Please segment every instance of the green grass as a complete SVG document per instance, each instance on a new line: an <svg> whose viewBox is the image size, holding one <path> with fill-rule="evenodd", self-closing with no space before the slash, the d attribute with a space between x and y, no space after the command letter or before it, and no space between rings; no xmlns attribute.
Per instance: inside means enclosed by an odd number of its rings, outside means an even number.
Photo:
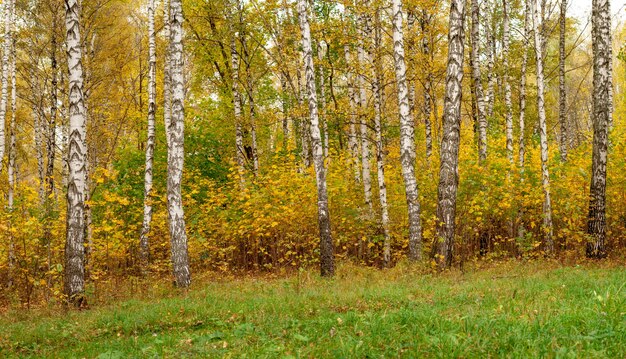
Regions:
<svg viewBox="0 0 626 359"><path fill-rule="evenodd" d="M212 281L199 279L190 293L171 293L150 299L131 299L82 311L59 312L13 310L0 315L0 357L88 357L111 358L142 357L304 357L308 358L451 357L588 357L622 358L626 356L626 270L621 266L556 267L550 264L509 262L470 273L422 274L408 267L384 271L342 265L335 280L324 280L309 272L283 279L253 278Z"/></svg>

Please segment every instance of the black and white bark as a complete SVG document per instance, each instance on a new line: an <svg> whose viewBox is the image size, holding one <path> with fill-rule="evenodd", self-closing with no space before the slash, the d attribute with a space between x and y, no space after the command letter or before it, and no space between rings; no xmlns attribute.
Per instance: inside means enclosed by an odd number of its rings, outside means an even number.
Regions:
<svg viewBox="0 0 626 359"><path fill-rule="evenodd" d="M423 112L425 128L425 152L427 160L432 154L432 128L431 117L432 109L435 105L436 98L432 92L434 89L433 65L431 47L431 22L432 16L425 8L422 12L421 25L422 37L422 49L423 59L425 63L425 75L423 97ZM435 118L437 116L435 110Z"/></svg>
<svg viewBox="0 0 626 359"><path fill-rule="evenodd" d="M512 165L514 161L513 148L513 116L511 86L509 82L509 73L511 70L509 66L510 29L509 5L508 0L502 0L503 10L503 46L502 50L503 64L503 69L502 80L504 89L505 117L506 148L507 158Z"/></svg>
<svg viewBox="0 0 626 359"><path fill-rule="evenodd" d="M5 127L8 103L8 94L10 78L10 55L12 43L12 25L13 21L12 6L11 7L12 0L3 1L4 25L4 37L2 63L2 80L0 98L0 173L4 162L6 137L5 136Z"/></svg>
<svg viewBox="0 0 626 359"><path fill-rule="evenodd" d="M349 103L349 122L348 145L350 154L351 164L354 174L355 182L360 182L361 178L359 160L358 138L356 129L357 115L357 101L355 92L354 75L350 68L352 63L352 59L349 46L346 42L344 45L344 55L348 70L346 75L347 79L347 88Z"/></svg>
<svg viewBox="0 0 626 359"><path fill-rule="evenodd" d="M476 105L476 111L475 115L478 137L478 155L481 162L487 159L487 120L485 112L485 106L480 66L480 9L478 0L471 0L471 45L472 89Z"/></svg>
<svg viewBox="0 0 626 359"><path fill-rule="evenodd" d="M372 62L372 88L374 104L374 120L376 151L378 189L381 217L381 222L383 233L383 258L385 266L388 267L391 262L391 242L389 224L389 216L387 194L385 175L385 158L382 128L383 90L382 91L383 73L381 54L381 45L382 41L379 9L376 9L375 17Z"/></svg>
<svg viewBox="0 0 626 359"><path fill-rule="evenodd" d="M484 1L485 5L485 35L486 39L487 71L487 88L486 99L487 105L486 114L489 119L493 117L495 98L495 88L497 77L494 71L495 67L495 30L493 24L494 23L493 14L491 16L487 16L491 9L489 7L491 2L487 1Z"/></svg>
<svg viewBox="0 0 626 359"><path fill-rule="evenodd" d="M525 159L525 123L526 101L527 65L528 67L528 53L530 46L530 37L532 33L531 25L532 19L530 2L535 0L525 0L524 33L524 42L527 44L523 48L521 67L520 72L521 74L519 92L519 165L521 173L524 173Z"/></svg>
<svg viewBox="0 0 626 359"><path fill-rule="evenodd" d="M460 137L462 91L464 48L464 8L465 2L461 0L452 0L450 6L448 45L448 57L443 122L443 135L440 153L440 176L438 188L437 226L435 243L433 247L438 267L442 269L451 266L454 252L455 219L458 184L458 161Z"/></svg>
<svg viewBox="0 0 626 359"><path fill-rule="evenodd" d="M245 188L245 153L243 127L242 97L240 90L240 81L239 76L240 62L239 53L236 44L236 30L234 22L236 17L231 14L230 17L230 44L231 66L231 88L233 100L234 119L236 131L235 132L235 141L236 159L241 189ZM234 7L234 11L239 10L239 1L235 1L235 4L229 4Z"/></svg>
<svg viewBox="0 0 626 359"><path fill-rule="evenodd" d="M565 36L566 20L567 0L561 0L560 6L559 29L559 115L560 133L559 144L561 161L565 162L567 160L568 142L568 135L566 117L566 100L565 77Z"/></svg>
<svg viewBox="0 0 626 359"><path fill-rule="evenodd" d="M313 158L316 176L318 208L318 221L320 232L320 267L322 276L333 276L335 271L334 258L334 245L331 234L331 226L324 161L322 141L320 132L317 103L317 98L311 39L311 34L308 19L307 0L298 0L297 6L302 37L302 43L309 112Z"/></svg>
<svg viewBox="0 0 626 359"><path fill-rule="evenodd" d="M590 197L587 230L591 240L587 243L586 252L587 256L593 258L602 258L606 256L606 172L608 152L608 135L611 123L612 113L612 46L610 0L592 0L592 37L593 59L593 93L592 112L593 132L592 173L590 189Z"/></svg>
<svg viewBox="0 0 626 359"><path fill-rule="evenodd" d="M82 62L81 31L80 21L81 17L81 11L80 0L65 0L66 45L69 75L68 79L69 109L69 134L67 194L67 232L65 250L65 293L70 303L80 306L84 300L85 268L85 218L84 213L86 194L86 155L87 151L86 136L86 114L83 87L84 78Z"/></svg>
<svg viewBox="0 0 626 359"><path fill-rule="evenodd" d="M148 98L147 131L146 154L145 162L143 219L140 241L140 255L143 269L145 272L149 257L149 235L153 211L152 202L153 172L153 166L155 143L156 93L156 46L155 23L155 0L149 0L148 5L148 36L149 48L148 71Z"/></svg>
<svg viewBox="0 0 626 359"><path fill-rule="evenodd" d="M370 146L367 104L366 78L365 71L370 65L370 47L366 45L365 40L369 35L371 31L370 20L369 14L363 13L360 16L358 27L359 31L358 50L358 61L360 65L360 70L357 77L359 96L359 103L360 107L359 116L361 147L361 169L365 204L367 209L367 214L370 219L373 213L371 172L370 163Z"/></svg>
<svg viewBox="0 0 626 359"><path fill-rule="evenodd" d="M329 150L329 140L328 123L328 119L326 113L326 95L325 90L326 84L325 80L326 74L324 69L323 62L327 49L327 44L323 41L318 42L318 58L320 62L319 70L320 96L320 122L322 123L323 133L323 146L324 158L328 160Z"/></svg>
<svg viewBox="0 0 626 359"><path fill-rule="evenodd" d="M178 287L187 288L191 283L191 276L189 264L188 248L181 189L184 160L184 129L185 111L184 102L185 98L184 77L183 17L182 0L170 0L170 35L172 101L170 131L170 142L168 146L168 163L167 198L171 247L171 257L175 282Z"/></svg>
<svg viewBox="0 0 626 359"><path fill-rule="evenodd" d="M401 0L392 0L394 57L395 73L397 85L399 114L400 118L400 139L401 145L400 152L402 168L402 172L405 188L405 192L408 208L409 236L409 259L413 261L419 261L422 257L422 240L419 196L417 183L415 175L415 153L414 126L412 114L409 107L408 88L406 78L406 68L404 50L403 21L403 13Z"/></svg>
<svg viewBox="0 0 626 359"><path fill-rule="evenodd" d="M164 61L163 95L164 109L163 107L166 142L169 147L170 139L170 133L171 113L172 103L171 70L171 57L170 38L171 34L170 25L170 0L163 0L163 34L167 44L165 48Z"/></svg>
<svg viewBox="0 0 626 359"><path fill-rule="evenodd" d="M543 57L542 45L543 41L539 27L539 10L537 7L536 0L531 0L533 8L532 10L533 16L533 29L536 60L537 103L537 108L539 123L541 160L542 182L542 186L544 195L543 210L543 226L542 230L544 235L544 249L547 254L551 255L554 251L552 213L550 190L550 183L548 161L548 141L546 127L545 100L544 97L545 87L544 80Z"/></svg>

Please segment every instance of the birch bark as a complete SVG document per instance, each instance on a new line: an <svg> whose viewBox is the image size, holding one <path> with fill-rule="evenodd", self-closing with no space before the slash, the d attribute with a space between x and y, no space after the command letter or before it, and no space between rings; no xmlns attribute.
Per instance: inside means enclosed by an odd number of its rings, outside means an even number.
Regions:
<svg viewBox="0 0 626 359"><path fill-rule="evenodd" d="M318 206L318 221L320 232L320 261L321 275L330 277L334 275L335 268L334 261L334 246L331 234L331 226L327 192L326 175L324 164L323 149L320 131L317 104L317 98L311 39L310 26L309 26L306 0L298 0L297 6L302 37L302 44L304 56L304 68L306 79L306 83L310 120L311 138L313 150L313 158L316 175Z"/></svg>
<svg viewBox="0 0 626 359"><path fill-rule="evenodd" d="M181 0L171 0L170 4L171 56L171 69L172 103L170 131L170 142L168 146L168 179L167 183L169 222L173 271L175 282L178 287L187 288L191 283L191 278L188 255L188 249L181 189L184 160L184 126L185 112L184 103L185 97L184 80L183 31L182 24L184 20Z"/></svg>
<svg viewBox="0 0 626 359"><path fill-rule="evenodd" d="M478 0L471 0L471 40L472 86L476 103L476 115L478 131L478 152L480 162L486 160L487 154L487 120L485 114L485 107L480 66L480 10Z"/></svg>
<svg viewBox="0 0 626 359"><path fill-rule="evenodd" d="M454 249L456 201L458 186L458 160L460 136L463 69L464 47L464 30L463 26L465 10L463 0L452 0L450 9L448 43L448 57L445 98L444 103L443 132L440 154L440 176L438 188L437 225L436 242L433 248L435 252L435 259L440 269L451 267Z"/></svg>
<svg viewBox="0 0 626 359"><path fill-rule="evenodd" d="M560 134L559 142L560 148L560 155L561 161L565 162L567 160L568 142L568 135L566 119L566 102L565 79L565 32L566 18L567 0L561 0L560 7L559 27L560 31L559 32L559 112Z"/></svg>
<svg viewBox="0 0 626 359"><path fill-rule="evenodd" d="M87 147L86 140L86 115L83 88L84 77L83 73L80 23L81 13L80 0L65 0L66 18L66 41L69 76L68 80L69 88L69 137L67 195L67 233L65 251L65 292L70 303L79 306L84 302L84 269L85 253L85 221L84 210L85 206L86 158Z"/></svg>
<svg viewBox="0 0 626 359"><path fill-rule="evenodd" d="M402 173L405 187L405 192L408 208L409 236L409 259L413 261L418 261L422 259L422 242L419 194L415 173L415 156L414 127L412 115L409 106L408 93L406 77L406 67L404 55L403 20L403 13L401 0L392 0L394 56L395 71L398 93L398 101L400 120L400 132Z"/></svg>
<svg viewBox="0 0 626 359"><path fill-rule="evenodd" d="M146 271L149 258L149 235L152 217L152 206L153 166L155 143L156 92L156 50L155 27L155 0L149 0L148 5L148 30L149 50L148 73L148 102L147 125L147 136L145 166L144 185L144 196L143 221L140 242L140 254L143 270Z"/></svg>
<svg viewBox="0 0 626 359"><path fill-rule="evenodd" d="M542 186L544 195L543 210L543 226L542 230L544 233L544 249L547 254L551 255L554 251L553 232L552 215L548 161L548 141L546 127L546 122L544 92L543 56L541 32L539 30L539 11L537 8L536 0L531 0L533 8L533 29L536 60L537 101L537 108L539 121L540 139L542 179Z"/></svg>
<svg viewBox="0 0 626 359"><path fill-rule="evenodd" d="M602 258L606 256L606 171L608 151L608 136L612 115L612 46L610 0L593 0L592 11L592 33L593 63L593 99L592 108L594 134L593 139L592 166L592 172L587 232L591 237L591 241L587 244L586 253L589 258Z"/></svg>

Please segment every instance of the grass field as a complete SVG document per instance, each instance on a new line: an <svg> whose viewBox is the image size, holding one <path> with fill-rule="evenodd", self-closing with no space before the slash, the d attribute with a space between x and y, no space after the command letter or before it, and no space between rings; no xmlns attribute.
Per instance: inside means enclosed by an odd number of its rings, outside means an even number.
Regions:
<svg viewBox="0 0 626 359"><path fill-rule="evenodd" d="M424 274L407 267L383 271L343 264L334 280L321 279L311 270L287 278L197 279L190 293L183 293L157 286L146 291L141 299L125 299L115 303L94 305L89 310L64 312L60 309L10 310L0 315L0 357L86 357L109 358L145 357L246 357L365 358L394 357L575 357L588 358L599 357L626 358L626 271L625 266L588 264L574 267L563 267L544 262L508 262L466 273Z"/></svg>

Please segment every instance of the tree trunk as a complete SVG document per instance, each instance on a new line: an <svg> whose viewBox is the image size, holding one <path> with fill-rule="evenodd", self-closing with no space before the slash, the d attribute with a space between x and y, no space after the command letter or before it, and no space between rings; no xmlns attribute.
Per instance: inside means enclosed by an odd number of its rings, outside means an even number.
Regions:
<svg viewBox="0 0 626 359"><path fill-rule="evenodd" d="M509 80L509 73L511 70L509 67L509 53L510 41L509 18L509 5L507 0L502 0L503 8L503 15L504 19L503 32L503 65L504 69L502 78L504 90L505 105L506 141L506 146L507 158L512 165L514 161L513 150L513 114L512 110L511 87Z"/></svg>
<svg viewBox="0 0 626 359"><path fill-rule="evenodd" d="M349 119L349 125L348 144L351 157L351 163L354 173L354 178L357 183L361 181L361 177L359 167L359 153L356 128L357 116L357 102L355 93L354 78L353 74L349 69L346 74L347 80L347 88L350 108ZM347 42L344 46L344 54L346 63L348 67L352 66L352 60Z"/></svg>
<svg viewBox="0 0 626 359"><path fill-rule="evenodd" d="M422 49L426 66L426 78L424 83L423 106L424 123L425 125L426 158L429 159L432 154L432 135L431 114L431 110L435 105L435 96L431 93L434 89L433 82L433 65L432 56L430 48L431 38L431 16L426 10L422 10L422 15L421 28L423 36L422 45ZM436 111L435 112L435 119L437 118Z"/></svg>
<svg viewBox="0 0 626 359"><path fill-rule="evenodd" d="M485 12L485 31L486 43L487 65L487 107L486 114L489 119L493 117L495 98L495 86L497 78L494 72L495 64L495 29L492 28L494 22L493 15L489 16L486 15L489 10L489 3L485 1L487 8Z"/></svg>
<svg viewBox="0 0 626 359"><path fill-rule="evenodd" d="M4 162L5 146L5 128L8 100L8 91L10 62L10 52L12 41L12 22L13 22L11 6L11 0L4 1L4 39L2 65L2 83L0 99L0 173Z"/></svg>
<svg viewBox="0 0 626 359"><path fill-rule="evenodd" d="M239 90L239 73L240 61L236 43L236 30L234 27L235 16L233 15L230 20L231 20L230 48L231 54L231 87L233 99L234 118L236 127L236 136L235 140L236 150L236 160L237 162L241 189L245 188L245 154L243 134L242 113L242 101L241 94ZM239 8L239 1L236 0L233 11L237 11Z"/></svg>
<svg viewBox="0 0 626 359"><path fill-rule="evenodd" d="M440 153L440 176L438 188L437 225L436 242L433 247L436 253L435 259L440 269L450 267L452 263L454 248L456 200L458 185L458 160L460 136L464 46L464 30L463 26L465 1L460 0L452 0L450 10L448 44L448 58L443 123L443 136Z"/></svg>
<svg viewBox="0 0 626 359"><path fill-rule="evenodd" d="M608 145L608 134L610 127L612 115L612 46L610 0L593 0L592 23L593 71L593 131L592 174L590 192L589 212L587 228L587 232L592 240L587 244L586 253L589 258L602 258L606 256L606 173Z"/></svg>
<svg viewBox="0 0 626 359"><path fill-rule="evenodd" d="M320 91L320 119L322 124L323 132L323 146L324 158L328 160L329 146L328 119L326 115L325 73L324 68L322 64L326 50L326 46L325 42L319 42L318 45L318 56L320 63L319 71Z"/></svg>
<svg viewBox="0 0 626 359"><path fill-rule="evenodd" d="M320 232L320 264L322 276L333 276L335 268L334 263L334 246L331 234L331 227L327 193L326 176L324 165L323 151L319 126L316 93L315 74L312 51L310 30L308 19L306 0L298 0L298 12L300 20L300 27L302 34L302 44L304 56L304 66L308 99L310 118L311 137L313 149L313 158L316 176L318 203L318 220Z"/></svg>
<svg viewBox="0 0 626 359"><path fill-rule="evenodd" d="M385 179L385 159L383 138L381 122L383 104L382 99L383 92L381 86L383 80L382 76L383 72L380 55L381 41L381 26L379 16L379 11L377 8L375 18L373 57L372 89L374 97L374 121L376 141L377 174L379 193L379 199L381 211L381 221L383 232L384 245L383 258L385 267L389 267L391 260L391 242L389 228L389 217Z"/></svg>
<svg viewBox="0 0 626 359"><path fill-rule="evenodd" d="M69 142L68 161L69 167L67 185L67 233L65 251L65 291L69 302L77 306L83 305L84 299L84 274L85 248L84 244L85 234L85 218L84 214L86 177L86 154L87 150L86 137L86 117L83 88L83 74L80 23L81 13L80 0L66 0L66 42L68 58L69 80Z"/></svg>
<svg viewBox="0 0 626 359"><path fill-rule="evenodd" d="M560 26L559 41L559 111L560 135L560 153L561 161L565 162L567 160L568 142L568 138L566 118L566 102L565 79L565 32L566 18L567 0L561 0L560 9L559 28Z"/></svg>
<svg viewBox="0 0 626 359"><path fill-rule="evenodd" d="M289 119L289 98L288 94L287 81L285 75L281 72L280 76L282 96L281 97L282 106L283 114L282 126L283 134L283 150L287 151L289 147L290 137L291 135Z"/></svg>
<svg viewBox="0 0 626 359"><path fill-rule="evenodd" d="M472 88L476 104L476 115L478 138L478 152L480 162L486 160L487 154L487 120L485 114L485 108L481 75L480 66L480 56L479 52L480 40L480 25L479 27L480 10L478 0L471 0L471 38Z"/></svg>
<svg viewBox="0 0 626 359"><path fill-rule="evenodd" d="M519 92L519 106L520 110L519 117L519 164L521 173L524 173L525 159L525 122L526 100L526 90L528 57L528 53L531 30L530 26L532 21L530 12L531 12L530 2L535 0L525 0L524 40L526 44L524 48L522 56L520 85Z"/></svg>
<svg viewBox="0 0 626 359"><path fill-rule="evenodd" d="M400 137L401 145L400 152L402 167L402 172L408 209L409 235L409 259L412 261L418 261L422 259L422 246L420 210L420 206L418 188L415 173L415 158L414 125L412 115L409 108L407 82L406 79L406 67L404 59L403 18L402 5L401 0L392 0L394 55L395 72L398 92L398 101L400 120Z"/></svg>
<svg viewBox="0 0 626 359"><path fill-rule="evenodd" d="M543 64L542 43L541 34L539 30L539 12L536 5L535 0L531 0L533 5L533 27L536 61L537 95L537 109L539 122L540 136L541 161L542 173L542 186L544 194L543 215L544 249L549 256L554 253L553 232L552 215L549 176L548 161L548 141L546 127L545 102L544 99L544 81Z"/></svg>
<svg viewBox="0 0 626 359"><path fill-rule="evenodd" d="M9 131L8 176L8 184L7 205L10 218L10 227L13 223L14 200L16 183L15 179L16 143L16 112L17 108L16 71L16 63L15 40L13 39L11 44L10 61L11 93L11 119ZM12 286L15 259L15 244L12 229L9 232L9 251L8 256L9 276L9 286ZM11 18L13 18L15 13L15 0L9 0L6 5L11 7Z"/></svg>
<svg viewBox="0 0 626 359"><path fill-rule="evenodd" d="M168 172L167 191L172 260L175 282L178 287L187 288L191 282L191 277L189 265L187 239L182 199L181 188L184 160L184 128L185 110L184 106L185 94L184 84L183 29L182 25L183 21L182 0L170 0L170 26L171 34L170 38L171 62L172 107L170 129L170 142L168 146Z"/></svg>
<svg viewBox="0 0 626 359"><path fill-rule="evenodd" d="M368 213L368 217L371 218L373 213L370 160L370 153L368 127L367 94L365 86L366 81L365 74L369 59L369 50L364 47L365 37L370 35L370 23L369 15L361 14L359 24L359 33L360 31L358 50L358 60L361 67L358 76L359 97L360 107L360 125L361 147L361 165L363 184L364 198Z"/></svg>
<svg viewBox="0 0 626 359"><path fill-rule="evenodd" d="M163 0L163 18L164 24L163 26L164 36L167 42L167 46L165 47L164 66L164 81L163 86L164 108L163 110L164 114L164 119L166 142L169 147L170 139L170 134L171 112L172 107L171 68L171 56L170 39L171 35L170 22L170 0Z"/></svg>
<svg viewBox="0 0 626 359"><path fill-rule="evenodd" d="M152 192L153 170L153 162L155 143L156 92L156 54L155 23L155 0L149 0L148 11L148 37L149 41L148 82L148 99L147 132L146 155L145 161L143 222L140 240L140 258L143 272L147 271L147 266L149 259L149 235L152 217Z"/></svg>

